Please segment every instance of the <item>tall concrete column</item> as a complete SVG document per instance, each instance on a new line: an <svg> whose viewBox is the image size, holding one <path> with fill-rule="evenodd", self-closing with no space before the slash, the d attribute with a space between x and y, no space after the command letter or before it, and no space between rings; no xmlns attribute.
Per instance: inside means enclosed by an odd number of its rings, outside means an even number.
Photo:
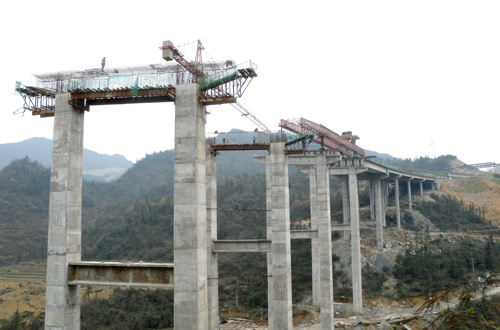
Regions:
<svg viewBox="0 0 500 330"><path fill-rule="evenodd" d="M272 263L273 261L273 256L272 252L267 252L267 264L268 286L268 330L273 330L274 300L273 277L272 279L273 271ZM266 158L266 209L271 211L272 207L272 174L271 159L269 155ZM273 236L272 221L272 212L266 212L266 229L267 239L272 241Z"/></svg>
<svg viewBox="0 0 500 330"><path fill-rule="evenodd" d="M358 183L356 169L352 167L348 167L348 183L350 206L351 236L352 275L353 299L353 312L361 312L362 308L362 272L360 244L359 215L359 206Z"/></svg>
<svg viewBox="0 0 500 330"><path fill-rule="evenodd" d="M174 279L174 330L203 330L207 328L208 321L207 306L207 262L206 185L205 132L205 113L204 108L198 101L198 84L188 84L176 86L175 119L174 197L174 262L175 266Z"/></svg>
<svg viewBox="0 0 500 330"><path fill-rule="evenodd" d="M401 230L401 222L400 203L400 197L399 186L399 182L398 178L395 178L394 184L395 188L394 192L395 198L396 213L397 227L398 230Z"/></svg>
<svg viewBox="0 0 500 330"><path fill-rule="evenodd" d="M385 180L383 180L382 183L383 191L383 195L384 207L387 207L388 205L388 200L389 190L388 192L389 187L388 182Z"/></svg>
<svg viewBox="0 0 500 330"><path fill-rule="evenodd" d="M376 216L375 218L376 222L376 232L377 248L382 251L383 247L383 208L382 194L381 185L381 179L374 179L375 202Z"/></svg>
<svg viewBox="0 0 500 330"><path fill-rule="evenodd" d="M292 319L292 296L291 273L291 251L290 228L288 167L287 157L284 152L285 148L285 143L281 142L279 143L271 143L270 148L270 158L272 174L272 207L271 211L272 221L272 271L273 295L273 307L274 311L272 319L272 328L275 330L292 330L293 326Z"/></svg>
<svg viewBox="0 0 500 330"><path fill-rule="evenodd" d="M45 320L45 329L54 330L80 330L80 286L68 286L68 262L81 260L81 225L82 203L82 169L83 147L84 114L69 105L70 94L57 94L55 105L52 160L51 170L48 239Z"/></svg>
<svg viewBox="0 0 500 330"><path fill-rule="evenodd" d="M348 177L346 176L340 176L342 193L343 217L343 224L350 223L350 215L349 200L348 195L349 197L348 184ZM344 231L344 240L349 241L351 237L350 232L351 231Z"/></svg>
<svg viewBox="0 0 500 330"><path fill-rule="evenodd" d="M219 328L219 310L218 281L218 263L217 254L212 252L211 246L213 240L217 240L217 188L216 165L216 155L210 152L207 152L206 163L206 177L207 199L207 271L208 283L207 289L208 301L208 330L215 330Z"/></svg>
<svg viewBox="0 0 500 330"><path fill-rule="evenodd" d="M411 184L411 180L408 180L407 183L408 195L409 209L411 212L412 208L412 199Z"/></svg>
<svg viewBox="0 0 500 330"><path fill-rule="evenodd" d="M316 157L316 171L317 213L318 219L317 223L318 235L318 242L320 254L320 308L321 330L334 330L333 288L332 263L331 223L330 202L330 197L329 176L325 154L321 154Z"/></svg>
<svg viewBox="0 0 500 330"><path fill-rule="evenodd" d="M423 183L421 180L419 183L420 192L420 196L423 196Z"/></svg>
<svg viewBox="0 0 500 330"><path fill-rule="evenodd" d="M313 305L318 306L320 305L320 251L318 245L318 238L311 238L311 250L312 272L312 295ZM309 170L310 188L310 201L311 223L311 230L318 230L318 216L317 183L316 176L317 176L315 167Z"/></svg>
<svg viewBox="0 0 500 330"><path fill-rule="evenodd" d="M371 180L369 181L370 197L370 218L371 220L375 220L375 199L373 181Z"/></svg>
<svg viewBox="0 0 500 330"><path fill-rule="evenodd" d="M381 181L383 192L382 214L382 221L383 227L387 227L386 218L386 208L388 205L388 185L386 180L382 180L384 181Z"/></svg>

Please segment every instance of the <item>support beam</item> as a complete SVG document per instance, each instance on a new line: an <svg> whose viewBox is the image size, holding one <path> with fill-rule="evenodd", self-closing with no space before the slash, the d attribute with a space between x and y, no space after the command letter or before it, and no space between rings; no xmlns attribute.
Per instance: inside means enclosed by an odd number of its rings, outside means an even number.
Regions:
<svg viewBox="0 0 500 330"><path fill-rule="evenodd" d="M174 264L148 263L132 263L110 262L76 261L69 263L69 270L68 279L70 285L92 285L105 286L126 287L147 288L174 289Z"/></svg>
<svg viewBox="0 0 500 330"><path fill-rule="evenodd" d="M362 272L360 244L359 217L359 206L358 183L356 170L353 166L348 169L348 183L350 206L351 232L351 244L352 266L353 305L353 312L362 312Z"/></svg>
<svg viewBox="0 0 500 330"><path fill-rule="evenodd" d="M254 239L256 240L217 240L212 242L212 253L237 253L260 252L271 252L271 240Z"/></svg>
<svg viewBox="0 0 500 330"><path fill-rule="evenodd" d="M174 259L175 267L174 280L176 284L174 291L174 330L196 330L205 329L208 323L207 304L207 268L206 179L205 135L205 108L198 102L198 84L187 84L176 86L175 121L175 148L174 171Z"/></svg>
<svg viewBox="0 0 500 330"><path fill-rule="evenodd" d="M82 203L82 168L83 146L84 114L69 105L70 94L56 94L54 122L50 190L47 263L45 318L45 329L70 330L80 330L80 285L68 285L68 276L69 262L81 261L81 225Z"/></svg>
<svg viewBox="0 0 500 330"><path fill-rule="evenodd" d="M318 238L318 231L316 230L291 230L290 233L292 241L294 239L314 239Z"/></svg>

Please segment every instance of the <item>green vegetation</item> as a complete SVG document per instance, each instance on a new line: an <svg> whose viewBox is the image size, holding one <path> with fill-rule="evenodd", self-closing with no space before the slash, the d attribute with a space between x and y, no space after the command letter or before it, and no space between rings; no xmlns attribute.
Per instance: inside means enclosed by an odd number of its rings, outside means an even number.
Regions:
<svg viewBox="0 0 500 330"><path fill-rule="evenodd" d="M426 329L439 330L473 330L477 329L488 330L496 330L500 329L500 296L496 295L488 298L487 291L492 285L499 273L500 272L496 271L490 274L480 286L480 292L479 297L476 293L478 289L476 285L470 285L464 288L458 298L458 304L452 308L448 308L441 312L437 316ZM419 312L424 314L438 310L440 305L449 306L450 297L452 293L452 289L448 289L433 296L420 308Z"/></svg>
<svg viewBox="0 0 500 330"><path fill-rule="evenodd" d="M465 205L463 201L460 201L454 198L441 195L432 194L431 196L435 202L421 202L414 207L439 228L442 230L462 231L488 229L489 225L484 222L482 215L482 209L471 204Z"/></svg>
<svg viewBox="0 0 500 330"><path fill-rule="evenodd" d="M37 163L25 158L11 163L0 172L0 250L0 265L10 265L25 261L46 260L47 223L49 196L50 171Z"/></svg>
<svg viewBox="0 0 500 330"><path fill-rule="evenodd" d="M451 239L444 236L431 240L429 233L420 232L415 234L413 240L408 239L404 255L398 255L393 273L398 282L397 287L398 297L423 295L449 288L457 289L473 281L475 276L483 275L500 267L500 244L491 237L484 242L469 238Z"/></svg>
<svg viewBox="0 0 500 330"><path fill-rule="evenodd" d="M115 289L112 295L107 299L88 299L83 302L81 309L82 320L81 325L81 330L93 330L102 329L117 330L128 329L132 330L147 329L165 329L173 326L173 291L159 290L151 290Z"/></svg>
<svg viewBox="0 0 500 330"><path fill-rule="evenodd" d="M457 160L456 156L448 155L435 158L425 157L421 157L414 159L407 159L389 158L382 160L385 164L397 167L399 170L411 172L422 173L432 173L433 175L446 174L452 170L451 161Z"/></svg>
<svg viewBox="0 0 500 330"><path fill-rule="evenodd" d="M166 262L173 262L173 150L148 155L132 167L118 180L108 183L83 181L82 239L84 260L120 260ZM445 288L446 284L459 286L469 281L471 273L481 274L500 266L500 247L492 238L482 241L467 239L452 241L445 236L433 240L426 234L421 233L410 239L404 254L399 257L393 273L388 271L380 273L369 267L363 268L363 284L365 296L375 296L384 293L384 283L393 275L397 280L396 295L418 295ZM13 162L0 172L0 267L30 261L42 261L46 258L50 171L28 158ZM229 153L218 156L218 207L231 210L218 211L218 239L266 238L266 207L264 166L254 162L250 153L240 155ZM120 317L127 321L127 329L131 323L136 329L167 328L172 320L159 315L171 315L171 298L164 292L133 290L116 290L109 299L85 301L82 310L82 329L114 329L105 324L121 324ZM267 299L267 274L265 254L221 254L219 258L220 296L221 310L250 310L251 315L266 317ZM482 210L449 197L433 195L434 201L422 203L415 207L442 230L473 230L486 228L481 216ZM293 298L295 302L302 302L311 293L310 241L295 239L292 243L292 266ZM290 214L292 223L309 218L309 181L306 175L290 167ZM426 172L425 166L441 170L446 169L453 155L434 160L426 159L394 165L403 168L402 164L418 172ZM345 269L334 269L336 299L348 301L352 297ZM331 211L334 222L342 218L340 181L331 178ZM36 317L19 314L0 326L5 327ZM369 205L369 194L364 190L360 190L360 206ZM403 214L403 222L411 227L411 219ZM250 209L262 211L237 211L233 209ZM333 262L339 257L332 255ZM340 237L335 232L334 239Z"/></svg>
<svg viewBox="0 0 500 330"><path fill-rule="evenodd" d="M11 317L9 320L0 320L0 330L42 330L44 327L44 315L43 313L39 315L34 315L33 312L26 311L24 312L20 312L17 310Z"/></svg>

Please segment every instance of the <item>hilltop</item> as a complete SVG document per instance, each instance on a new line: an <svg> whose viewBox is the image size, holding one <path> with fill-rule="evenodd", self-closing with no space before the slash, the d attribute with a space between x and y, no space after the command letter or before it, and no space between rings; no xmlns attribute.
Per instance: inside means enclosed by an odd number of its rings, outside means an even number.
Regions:
<svg viewBox="0 0 500 330"><path fill-rule="evenodd" d="M91 181L111 181L117 178L134 164L122 155L107 155L98 153L84 148L83 155L83 165L84 179ZM45 167L50 168L52 151L52 140L44 138L32 138L24 141L14 143L0 144L0 170L15 160L24 158L26 157L40 164Z"/></svg>
<svg viewBox="0 0 500 330"><path fill-rule="evenodd" d="M452 166L453 172L469 176L461 178L451 178L443 182L441 186L441 194L445 194L453 197L459 200L463 200L467 204L473 204L482 210L483 216L487 223L490 223L494 226L500 227L500 174L492 172L486 172L474 169L464 167L465 164L459 161L453 161Z"/></svg>

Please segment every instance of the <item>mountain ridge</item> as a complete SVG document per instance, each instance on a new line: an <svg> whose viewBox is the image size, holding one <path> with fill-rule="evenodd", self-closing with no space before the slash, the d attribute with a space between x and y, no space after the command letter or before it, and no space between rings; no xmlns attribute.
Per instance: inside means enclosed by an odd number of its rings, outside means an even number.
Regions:
<svg viewBox="0 0 500 330"><path fill-rule="evenodd" d="M6 167L13 161L19 159L28 158L39 163L45 167L50 168L52 151L52 140L45 138L35 137L23 141L4 144L0 144L0 170ZM111 155L101 154L91 150L83 148L83 170L85 179L91 181L110 181L117 178L134 164L122 155Z"/></svg>

